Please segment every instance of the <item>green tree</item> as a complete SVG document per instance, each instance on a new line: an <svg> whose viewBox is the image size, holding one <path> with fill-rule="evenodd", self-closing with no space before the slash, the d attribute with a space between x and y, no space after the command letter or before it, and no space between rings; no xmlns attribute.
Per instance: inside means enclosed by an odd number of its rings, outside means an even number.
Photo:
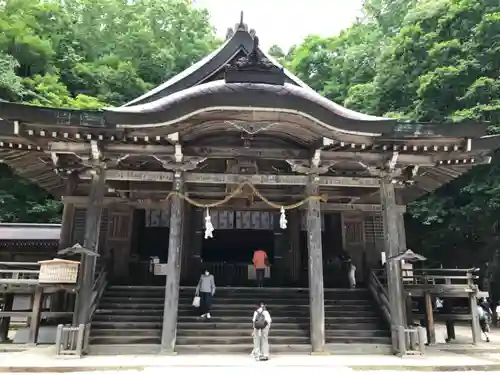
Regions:
<svg viewBox="0 0 500 375"><path fill-rule="evenodd" d="M216 39L206 10L194 8L188 0L5 0L0 2L0 100L19 101L42 106L89 109L94 109L123 104L133 99L188 67L214 49L220 41ZM60 204L38 188L12 174L5 166L0 166L0 221L9 222L29 221L52 222L59 220Z"/></svg>
<svg viewBox="0 0 500 375"><path fill-rule="evenodd" d="M359 21L339 35L329 38L309 37L286 56L286 63L299 77L329 98L361 112L379 115L386 115L417 121L450 122L474 121L488 121L491 133L498 133L500 124L500 86L498 72L500 68L500 3L496 0L365 0L364 14ZM411 224L418 236L412 236L412 248L444 263L455 261L460 253L460 265L485 267L484 279L487 285L499 275L500 252L500 232L498 220L500 216L500 162L496 155L491 165L479 167L450 184L410 205Z"/></svg>

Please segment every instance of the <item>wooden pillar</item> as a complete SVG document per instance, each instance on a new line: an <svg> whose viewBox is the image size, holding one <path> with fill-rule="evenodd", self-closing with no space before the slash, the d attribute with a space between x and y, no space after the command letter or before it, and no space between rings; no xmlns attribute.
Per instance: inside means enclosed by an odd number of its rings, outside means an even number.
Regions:
<svg viewBox="0 0 500 375"><path fill-rule="evenodd" d="M0 320L0 343L2 343L8 341L8 335L11 317L2 317ZM6 293L4 296L4 304L3 311L5 312L12 311L14 298L14 293Z"/></svg>
<svg viewBox="0 0 500 375"><path fill-rule="evenodd" d="M171 197L171 206L170 229L168 257L166 284L161 346L162 351L173 353L175 349L178 310L181 257L183 202L180 197L175 195ZM184 186L182 172L176 171L174 175L173 188L175 191L182 192Z"/></svg>
<svg viewBox="0 0 500 375"><path fill-rule="evenodd" d="M320 200L309 200L307 204L308 267L309 282L310 324L312 352L323 352L325 344L325 322L324 299L324 290L322 248L321 213ZM310 179L307 189L309 195L319 195L319 187L317 183L318 177L313 175Z"/></svg>
<svg viewBox="0 0 500 375"><path fill-rule="evenodd" d="M390 179L381 178L381 183L380 192L385 236L384 243L384 248L387 259L386 266L388 290L391 316L392 321L391 325L393 349L401 353L405 353L406 347L405 340L398 339L402 335L398 335L398 331L401 327L405 327L404 310L404 298L403 287L401 277L401 261L393 258L400 254L400 248L398 224L399 217L396 204L395 189Z"/></svg>
<svg viewBox="0 0 500 375"><path fill-rule="evenodd" d="M433 309L432 297L430 293L425 293L424 297L425 311L426 326L427 338L427 344L436 344L436 336L434 320Z"/></svg>
<svg viewBox="0 0 500 375"><path fill-rule="evenodd" d="M75 244L71 244L72 237L72 233L74 216L75 210L75 205L71 203L65 203L63 208L60 237L59 244L59 249L63 249L69 247ZM77 177L71 174L65 182L65 195L73 195L77 184Z"/></svg>
<svg viewBox="0 0 500 375"><path fill-rule="evenodd" d="M88 205L86 211L84 240L83 247L92 251L98 252L101 216L105 189L105 170L100 168L93 171L91 181L91 187ZM94 278L96 260L96 256L82 255L80 269L77 297L75 306L74 325L87 324L90 311Z"/></svg>
<svg viewBox="0 0 500 375"><path fill-rule="evenodd" d="M478 306L476 294L473 292L469 294L469 301L471 317L472 339L473 344L477 344L477 342L481 340L481 331L480 327L478 314L477 310L477 306Z"/></svg>
<svg viewBox="0 0 500 375"><path fill-rule="evenodd" d="M183 285L187 285L188 281L193 269L191 262L191 258L192 244L194 234L194 229L192 225L191 225L194 208L192 205L185 201L183 201L184 207L182 229L182 241L181 246L183 250L181 256L182 261L181 262L182 266L181 271L181 280Z"/></svg>
<svg viewBox="0 0 500 375"><path fill-rule="evenodd" d="M65 203L64 206L62 216L61 228L59 244L59 248L62 249L72 246L71 242L73 221L74 214L75 208L74 204L69 203Z"/></svg>
<svg viewBox="0 0 500 375"><path fill-rule="evenodd" d="M42 287L38 286L37 285L34 296L32 312L30 318L29 332L28 339L28 344L36 344L38 340L38 336L40 324L40 318L43 300L43 291Z"/></svg>
<svg viewBox="0 0 500 375"><path fill-rule="evenodd" d="M300 215L301 213L297 208L292 210L288 211L288 225L289 247L289 268L288 272L289 274L289 278L292 283L296 283L300 280L302 271L301 258L301 243L300 239L301 231L301 219Z"/></svg>

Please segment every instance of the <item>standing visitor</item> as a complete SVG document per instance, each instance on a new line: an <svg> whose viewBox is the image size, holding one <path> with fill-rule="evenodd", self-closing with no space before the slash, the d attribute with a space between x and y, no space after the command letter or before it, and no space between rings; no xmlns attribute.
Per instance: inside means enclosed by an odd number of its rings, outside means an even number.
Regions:
<svg viewBox="0 0 500 375"><path fill-rule="evenodd" d="M356 271L356 267L352 261L352 259L351 259L348 265L349 269L348 274L349 283L349 287L352 289L356 288L356 274L355 276Z"/></svg>
<svg viewBox="0 0 500 375"><path fill-rule="evenodd" d="M266 267L269 265L267 253L263 250L255 250L253 256L253 260L252 260L254 267L257 283L258 288L262 288L264 286L264 282Z"/></svg>
<svg viewBox="0 0 500 375"><path fill-rule="evenodd" d="M500 325L500 301L498 301L496 307L495 311L496 313L496 320L495 318L496 324L497 329Z"/></svg>
<svg viewBox="0 0 500 375"><path fill-rule="evenodd" d="M486 342L490 342L489 335L488 337L489 326L488 328L487 314L483 307L479 305L477 305L477 312L479 320L480 326L482 332L485 336L486 340Z"/></svg>
<svg viewBox="0 0 500 375"><path fill-rule="evenodd" d="M214 276L206 269L200 277L196 290L195 295L200 297L200 306L201 318L211 319L210 311L212 302L212 297L214 296L216 288L215 283Z"/></svg>
<svg viewBox="0 0 500 375"><path fill-rule="evenodd" d="M252 353L256 360L267 361L269 358L269 340L268 342L270 327L272 320L270 314L267 310L264 303L260 302L259 306L255 312L254 312L252 320L253 324L253 337L254 347Z"/></svg>

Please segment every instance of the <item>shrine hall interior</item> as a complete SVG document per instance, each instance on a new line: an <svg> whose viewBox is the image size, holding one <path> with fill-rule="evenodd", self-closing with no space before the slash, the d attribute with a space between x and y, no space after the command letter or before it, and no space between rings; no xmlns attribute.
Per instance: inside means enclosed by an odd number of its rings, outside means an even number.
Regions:
<svg viewBox="0 0 500 375"><path fill-rule="evenodd" d="M227 268L241 269L240 273L251 264L254 251L258 249L265 250L268 256L271 270L283 251L290 251L291 246L289 233L282 233L276 230L278 226L279 214L272 211L255 211L222 209L210 211L211 219L215 229L213 238L205 239L201 220L194 224L194 240L201 243L201 248L198 272L206 268L214 273L219 286L252 285L252 281L241 277L228 275ZM160 263L167 263L170 213L168 209L135 209L133 217L131 243L131 257L134 268L142 264L143 271L135 274L135 282L159 284L165 281L160 277L145 279L147 265L156 257ZM328 269L329 265L334 264L334 258L348 253L343 248L341 213L327 213L322 216L322 237L324 266ZM301 214L298 254L303 275L298 281L296 285L307 283L307 236L305 216ZM342 286L338 276L332 277L326 273L325 282L333 287ZM183 281L188 285L196 281L199 274L187 276ZM268 281L268 285L272 285L276 282L271 276ZM206 212L198 211L198 218ZM324 228L331 228L327 232Z"/></svg>

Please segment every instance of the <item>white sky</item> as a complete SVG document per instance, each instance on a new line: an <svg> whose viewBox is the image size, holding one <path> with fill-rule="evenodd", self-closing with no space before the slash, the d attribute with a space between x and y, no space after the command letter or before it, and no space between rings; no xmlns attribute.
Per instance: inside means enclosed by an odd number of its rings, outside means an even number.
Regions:
<svg viewBox="0 0 500 375"><path fill-rule="evenodd" d="M299 43L307 36L313 34L324 36L330 36L338 34L340 30L344 29L354 22L360 11L362 0L239 0L193 0L194 5L209 9L212 22L217 29L218 36L224 38L228 28L239 22L240 12L244 11L244 21L251 29L255 29L262 45L266 49L276 43L286 52L290 46Z"/></svg>

